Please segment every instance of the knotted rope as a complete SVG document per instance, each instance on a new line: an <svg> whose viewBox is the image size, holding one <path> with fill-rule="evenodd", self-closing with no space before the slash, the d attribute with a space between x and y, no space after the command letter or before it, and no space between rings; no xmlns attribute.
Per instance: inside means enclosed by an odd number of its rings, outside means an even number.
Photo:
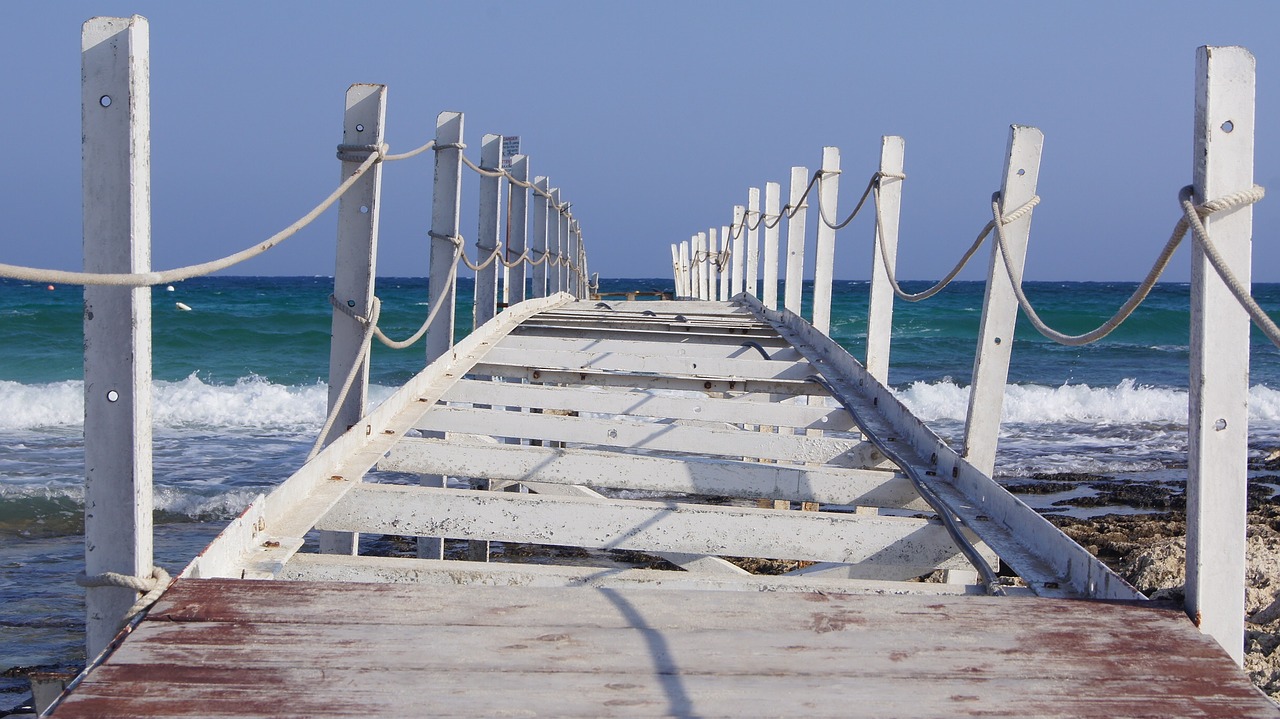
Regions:
<svg viewBox="0 0 1280 719"><path fill-rule="evenodd" d="M141 577L111 572L105 572L89 577L82 573L76 577L76 583L83 587L119 587L133 590L141 595L125 613L121 621L121 626L128 624L130 620L154 604L167 588L171 580L170 575L161 567L153 566L150 577Z"/></svg>

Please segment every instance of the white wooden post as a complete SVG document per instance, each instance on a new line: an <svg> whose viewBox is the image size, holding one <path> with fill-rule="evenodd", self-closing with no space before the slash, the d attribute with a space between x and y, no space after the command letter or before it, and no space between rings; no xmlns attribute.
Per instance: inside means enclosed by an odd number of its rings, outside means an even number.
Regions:
<svg viewBox="0 0 1280 719"><path fill-rule="evenodd" d="M533 238L531 257L534 261L547 258L533 268L531 297L538 298L547 296L549 264L548 249L548 225L549 217L548 200L544 193L548 193L549 179L544 176L537 176L534 182L535 189L540 191L534 193Z"/></svg>
<svg viewBox="0 0 1280 719"><path fill-rule="evenodd" d="M567 236L568 256L572 261L571 266L567 268L568 276L568 291L576 298L581 298L580 291L580 277L581 261L578 240L576 219L567 220L568 231Z"/></svg>
<svg viewBox="0 0 1280 719"><path fill-rule="evenodd" d="M680 252L679 260L680 272L679 283L677 287L677 295L683 297L693 297L692 284L692 276L690 262L690 241L682 241L679 246Z"/></svg>
<svg viewBox="0 0 1280 719"><path fill-rule="evenodd" d="M746 207L741 205L735 205L733 211L733 224L730 232L732 238L730 297L743 292L745 288L746 252L746 237L747 231L745 225Z"/></svg>
<svg viewBox="0 0 1280 719"><path fill-rule="evenodd" d="M672 242L671 247L673 278L674 293L678 296L682 294L681 283L680 252L677 244Z"/></svg>
<svg viewBox="0 0 1280 719"><path fill-rule="evenodd" d="M767 223L764 229L762 302L769 309L776 310L778 305L779 253L779 239L781 226L780 209L780 183L767 182L765 186L765 207L762 222Z"/></svg>
<svg viewBox="0 0 1280 719"><path fill-rule="evenodd" d="M839 148L835 147L824 147L822 162L823 181L817 189L821 210L817 222L813 311L813 325L824 334L830 335L831 302L834 267L836 231L823 220L822 213L831 221L838 223L838 193L840 166Z"/></svg>
<svg viewBox="0 0 1280 719"><path fill-rule="evenodd" d="M719 230L713 227L708 229L708 242L709 290L708 299L715 301L720 300L720 276L721 272L720 259L721 247L719 239Z"/></svg>
<svg viewBox="0 0 1280 719"><path fill-rule="evenodd" d="M874 239L868 317L866 367L870 375L887 386L891 339L894 292L889 280L890 271L896 276L896 258L902 187L901 178L882 176L879 180L879 205L881 210L877 220L877 229ZM879 171L887 175L901 175L903 171L904 151L904 139L896 136L883 136Z"/></svg>
<svg viewBox="0 0 1280 719"><path fill-rule="evenodd" d="M551 255L553 263L549 270L548 285L548 295L563 291L563 267L559 264L563 257L563 235L562 228L561 195L560 190L558 188L549 190L551 195L548 224L548 250Z"/></svg>
<svg viewBox="0 0 1280 719"><path fill-rule="evenodd" d="M1018 309L1017 300L998 246L993 242L966 423L964 458L978 470L989 476L993 470L1008 367ZM1016 125L1011 128L1001 195L1002 212L1011 212L1030 200L1035 194L1044 135L1037 128ZM1032 212L1005 226L1006 240L1015 275L1021 277L1029 235Z"/></svg>
<svg viewBox="0 0 1280 719"><path fill-rule="evenodd" d="M511 184L509 188L508 233L507 243L509 260L521 255L527 249L527 209L529 192L526 188ZM509 269L507 288L508 304L515 304L526 300L526 291L527 265L522 262ZM523 155L513 156L509 172L518 181L527 183L529 175L529 159Z"/></svg>
<svg viewBox="0 0 1280 719"><path fill-rule="evenodd" d="M712 256L716 251L716 230L709 230L704 233L698 233L698 238L701 243L701 270L703 270L703 292L700 299L717 299L712 293L715 286L712 270Z"/></svg>
<svg viewBox="0 0 1280 719"><path fill-rule="evenodd" d="M801 314L802 300L807 198L804 205L800 204L809 180L808 169L803 167L793 167L791 171L791 183L788 209L794 213L788 221L787 230L787 263L784 299L784 308L797 315Z"/></svg>
<svg viewBox="0 0 1280 719"><path fill-rule="evenodd" d="M748 203L744 220L747 225L745 285L745 291L752 296L759 296L758 278L759 254L760 188L749 188Z"/></svg>
<svg viewBox="0 0 1280 719"><path fill-rule="evenodd" d="M1250 320L1197 244L1192 253L1192 307L1187 506L1186 610L1203 632L1214 637L1237 663L1243 665L1244 642L1242 617L1245 609L1245 568ZM1255 93L1255 58L1242 47L1200 47L1197 52L1193 185L1197 204L1253 187ZM1229 268L1247 289L1251 282L1252 206L1204 218L1205 228Z"/></svg>
<svg viewBox="0 0 1280 719"><path fill-rule="evenodd" d="M730 296L730 285L731 275L730 264L733 255L731 250L730 237L730 227L721 225L720 232L721 239L720 243L719 268L719 301L727 301Z"/></svg>
<svg viewBox="0 0 1280 719"><path fill-rule="evenodd" d="M475 245L477 263L482 262L491 256L500 247L499 236L501 221L501 177L480 176L478 202L479 220ZM485 268L476 272L474 290L474 304L473 327L479 327L495 315L497 308L498 275L501 264L495 260ZM480 167L486 170L498 170L501 166L502 135L486 134L482 139Z"/></svg>
<svg viewBox="0 0 1280 719"><path fill-rule="evenodd" d="M429 326L426 336L426 359L428 364L447 353L453 345L456 305L456 268L453 257L458 250L460 219L461 162L464 120L463 113L443 112L437 118L434 183L432 210L428 302L429 309L441 308ZM417 547L418 557L438 559L443 557L443 539L438 537L419 537ZM446 478L438 475L420 475L420 485L428 487L446 487Z"/></svg>
<svg viewBox="0 0 1280 719"><path fill-rule="evenodd" d="M86 286L84 292L85 573L90 577L106 572L142 577L151 577L153 560L151 303L150 288ZM136 15L129 18L96 17L82 27L82 165L84 269L91 272L149 272L151 235L150 176L149 30L147 19ZM86 653L90 661L108 645L138 594L129 588L93 587L86 589Z"/></svg>
<svg viewBox="0 0 1280 719"><path fill-rule="evenodd" d="M366 172L339 201L338 227L334 284L334 299L365 318L371 314L375 289L377 241L380 204L381 162ZM377 145L383 143L386 105L386 86L372 84L354 84L346 92L342 145ZM329 412L333 411L343 385L357 358L363 355L364 326L345 313L335 309L332 314L328 401ZM326 445L358 422L364 415L367 400L369 363L365 361L335 417L333 425L324 441ZM321 531L317 537L321 553L353 555L357 553L358 533ZM360 164L359 155L348 155L341 164L340 180L344 180L357 170Z"/></svg>

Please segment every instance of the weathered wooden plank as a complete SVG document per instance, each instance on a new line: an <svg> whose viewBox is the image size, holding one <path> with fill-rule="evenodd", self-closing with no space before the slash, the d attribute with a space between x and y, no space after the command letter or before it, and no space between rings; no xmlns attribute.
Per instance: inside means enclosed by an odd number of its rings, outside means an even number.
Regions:
<svg viewBox="0 0 1280 719"><path fill-rule="evenodd" d="M580 384L609 387L623 387L641 390L703 391L717 393L742 393L774 394L788 397L806 395L828 396L826 390L814 381L739 379L728 379L704 377L677 377L654 375L614 373L596 370L558 370L526 366L522 364L499 364L485 361L475 364L475 375L524 380L541 383L573 385Z"/></svg>
<svg viewBox="0 0 1280 719"><path fill-rule="evenodd" d="M523 542L592 548L772 558L778 559L903 565L922 568L921 575L934 568L967 567L942 526L932 520L810 512L781 512L751 508L626 500L610 500L365 484L351 488L315 526L320 529Z"/></svg>
<svg viewBox="0 0 1280 719"><path fill-rule="evenodd" d="M604 354L614 356L619 354L644 356L667 355L682 357L713 359L740 359L763 360L766 354L771 362L796 362L804 359L791 347L767 346L745 337L735 342L714 341L706 343L682 333L653 333L643 337L592 336L582 333L552 336L523 333L506 337L501 345L502 349Z"/></svg>
<svg viewBox="0 0 1280 719"><path fill-rule="evenodd" d="M754 424L834 431L856 431L850 415L841 407L827 407L770 402L767 395L742 395L732 398L709 397L703 392L690 392L685 397L595 386L582 388L469 380L460 380L442 397L444 401L543 409L578 410L609 414L733 423L749 420Z"/></svg>
<svg viewBox="0 0 1280 719"><path fill-rule="evenodd" d="M860 468L876 464L884 458L873 447L858 440L832 437L811 437L806 435L762 434L734 428L719 428L660 422L648 422L513 412L500 409L472 409L456 407L436 407L415 422L416 430L445 431L525 439L536 439L655 451L694 453L702 455L762 458L780 461L830 463L840 466Z"/></svg>
<svg viewBox="0 0 1280 719"><path fill-rule="evenodd" d="M278 579L311 582L358 582L428 584L443 586L639 588L670 590L809 592L860 594L985 595L985 590L977 585L946 584L904 581L871 581L795 575L745 575L731 577L676 571L531 564L516 564L367 557L341 557L313 554L295 554Z"/></svg>
<svg viewBox="0 0 1280 719"><path fill-rule="evenodd" d="M479 477L501 480L548 483L754 499L763 498L831 504L905 508L920 511L931 511L904 476L883 470L853 470L689 458L679 459L594 450L486 444L452 437L447 440L407 439L396 445L378 465L379 470Z"/></svg>
<svg viewBox="0 0 1280 719"><path fill-rule="evenodd" d="M633 355L627 354L525 349L509 349L499 344L486 357L486 363L505 364L522 363L527 366L569 370L592 369L615 372L630 372L699 377L727 377L745 379L774 379L803 380L816 373L807 361L766 360L745 355L739 358L727 359L662 355Z"/></svg>

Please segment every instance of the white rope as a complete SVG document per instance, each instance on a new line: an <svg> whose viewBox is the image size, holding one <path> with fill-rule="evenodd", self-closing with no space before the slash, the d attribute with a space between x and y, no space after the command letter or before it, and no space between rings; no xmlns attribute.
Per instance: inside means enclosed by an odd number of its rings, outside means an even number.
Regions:
<svg viewBox="0 0 1280 719"><path fill-rule="evenodd" d="M1179 199L1184 211L1184 217L1177 222L1171 235L1144 280L1112 317L1093 330L1077 335L1069 335L1049 327L1040 317L1026 296L1022 286L1021 272L1014 270L1002 225L996 225L996 240L1010 281L1021 308L1033 326L1045 337L1063 345L1082 346L1106 337L1126 320L1146 298L1167 266L1190 226L1210 261L1241 304L1273 343L1280 347L1280 332L1225 265L1210 242L1199 218L1215 213L1227 211L1257 202L1265 196L1265 190L1256 184L1253 188L1197 206L1191 203L1191 187L1180 190ZM993 216L999 217L998 194L992 201Z"/></svg>
<svg viewBox="0 0 1280 719"><path fill-rule="evenodd" d="M940 280L926 290L916 293L908 293L901 288L896 278L896 270L888 255L888 250L883 238L883 216L878 183L873 189L876 214L876 234L882 263L886 272L886 276L895 295L904 301L917 302L925 300L937 294L950 284L981 246L996 225L1012 223L1032 210L1040 201L1039 196L1034 196L1026 203L1004 217L1000 224L994 219L985 225L954 267ZM885 177L906 177L902 175L884 173Z"/></svg>
<svg viewBox="0 0 1280 719"><path fill-rule="evenodd" d="M121 626L128 623L131 619L154 604L167 588L171 580L170 575L161 567L153 566L150 577L141 577L111 572L106 572L89 577L82 573L76 577L76 583L83 587L117 587L131 589L142 595L131 605L122 618Z"/></svg>

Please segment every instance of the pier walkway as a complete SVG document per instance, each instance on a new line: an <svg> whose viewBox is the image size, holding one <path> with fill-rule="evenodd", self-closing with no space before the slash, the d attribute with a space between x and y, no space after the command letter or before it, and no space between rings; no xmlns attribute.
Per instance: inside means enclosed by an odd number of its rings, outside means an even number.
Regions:
<svg viewBox="0 0 1280 719"><path fill-rule="evenodd" d="M502 163L503 136L484 135L478 165L464 157L463 114L441 112L433 141L396 155L385 144L386 87L353 84L346 96L339 189L286 231L229 258L166 272L150 271L145 18L90 19L83 32L85 273L0 266L6 277L85 285L86 600L90 665L47 710L54 717L437 716L1277 716L1276 708L1241 674L1248 338L1248 217L1262 190L1252 187L1252 57L1240 48L1201 48L1196 183L1183 194L1185 214L1168 252L1191 226L1196 236L1188 500L1187 605L1154 604L991 478L1017 307L1035 317L1020 290L1043 137L1036 128L1012 127L1002 183L983 237L993 242L963 445L956 449L908 411L886 385L893 296L911 299L894 281L903 140L888 136L863 201L875 192L875 242L865 366L829 336L836 229L839 151L825 147L820 172L794 168L790 203L781 208L775 182L734 210L734 223L672 248L675 299L596 301L581 228L566 199L519 154ZM329 415L306 462L248 508L173 580L152 561L150 287L212 272L268 250L338 202ZM434 153L428 315L419 332L400 342L383 334L375 287L381 165ZM425 339L424 369L370 410L367 373L374 339L400 349ZM463 167L478 173L479 223L471 261L460 223ZM809 318L801 317L806 201L812 192L818 223ZM472 331L456 343L458 267L476 271ZM781 304L779 255L788 258ZM1207 226L1227 258L1216 260ZM777 244L785 217L788 247Z"/></svg>
<svg viewBox="0 0 1280 719"><path fill-rule="evenodd" d="M1274 707L1254 689L1212 638L1198 633L1180 609L1148 603L1105 568L1061 535L1059 556L1076 555L1077 568L1040 556L988 510L942 488L929 464L883 413L860 414L886 400L833 344L814 345L750 302L573 303L563 295L518 305L464 341L254 507L199 557L129 636L58 708L55 716L653 716L1275 716ZM377 557L296 552L311 529L471 540L468 559ZM908 465L975 530L961 533L989 567L1009 555L1024 578L985 586L908 476L885 453ZM665 570L624 567L615 552L596 552L571 564L485 561L490 541L645 553L666 559ZM485 478L488 489L437 488L359 480L375 464L386 472ZM789 560L808 567L773 576L747 573L721 556ZM1088 589L1130 601L1084 602ZM931 573L952 583L904 581Z"/></svg>

